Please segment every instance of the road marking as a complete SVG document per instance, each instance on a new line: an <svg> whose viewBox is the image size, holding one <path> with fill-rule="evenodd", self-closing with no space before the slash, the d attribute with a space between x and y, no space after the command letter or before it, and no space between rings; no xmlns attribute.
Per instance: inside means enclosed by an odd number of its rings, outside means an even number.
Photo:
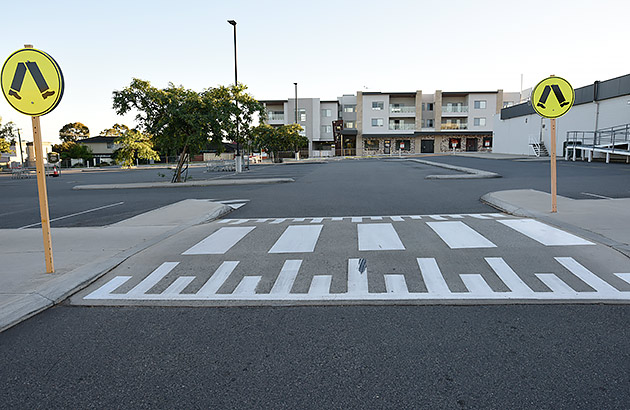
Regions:
<svg viewBox="0 0 630 410"><path fill-rule="evenodd" d="M446 218L445 218L439 215L429 215L429 217L435 220L444 221L448 219Z"/></svg>
<svg viewBox="0 0 630 410"><path fill-rule="evenodd" d="M240 208L241 207L245 205L245 203L231 203L229 204L225 204L227 205L231 208L235 210Z"/></svg>
<svg viewBox="0 0 630 410"><path fill-rule="evenodd" d="M311 222L309 223L321 223L323 220L323 218L312 218Z"/></svg>
<svg viewBox="0 0 630 410"><path fill-rule="evenodd" d="M405 220L400 216L390 216L390 219L393 221L400 222Z"/></svg>
<svg viewBox="0 0 630 410"><path fill-rule="evenodd" d="M485 258L486 261L497 275L512 292L521 293L530 293L533 291L526 284L511 268L501 257L497 257L495 258Z"/></svg>
<svg viewBox="0 0 630 410"><path fill-rule="evenodd" d="M581 192L581 194L594 197L601 199L614 199L612 198L600 195L585 192Z"/></svg>
<svg viewBox="0 0 630 410"><path fill-rule="evenodd" d="M271 222L271 224L278 224L283 222L287 220L286 218L278 218Z"/></svg>
<svg viewBox="0 0 630 410"><path fill-rule="evenodd" d="M290 293L302 262L302 260L286 260L271 290L270 294L277 294Z"/></svg>
<svg viewBox="0 0 630 410"><path fill-rule="evenodd" d="M260 282L261 276L244 276L232 294L237 295L254 295L259 282Z"/></svg>
<svg viewBox="0 0 630 410"><path fill-rule="evenodd" d="M324 225L292 225L287 227L279 239L277 240L268 253L288 253L313 252L317 241Z"/></svg>
<svg viewBox="0 0 630 410"><path fill-rule="evenodd" d="M451 249L476 248L485 248L496 247L496 245L468 226L460 221L448 221L444 222L427 222L427 224Z"/></svg>
<svg viewBox="0 0 630 410"><path fill-rule="evenodd" d="M330 289L332 281L332 275L314 275L311 282L308 292L308 295L315 296L320 295L318 296L329 295L330 293Z"/></svg>
<svg viewBox="0 0 630 410"><path fill-rule="evenodd" d="M451 293L437 264L436 260L433 258L417 258L417 262L419 266L425 285L429 293L440 295L446 295Z"/></svg>
<svg viewBox="0 0 630 410"><path fill-rule="evenodd" d="M607 293L614 293L619 291L608 283L591 272L586 268L571 257L556 257L555 259L569 271L595 290L596 292Z"/></svg>
<svg viewBox="0 0 630 410"><path fill-rule="evenodd" d="M351 222L355 223L359 223L362 222L363 217L352 217Z"/></svg>
<svg viewBox="0 0 630 410"><path fill-rule="evenodd" d="M87 300L96 299L108 299L111 294L114 291L132 278L132 276L117 276L112 279L100 287L96 290L95 290L83 298Z"/></svg>
<svg viewBox="0 0 630 410"><path fill-rule="evenodd" d="M368 293L368 287L367 268L363 269L363 272L359 271L360 259L348 259L348 294L359 294L363 295Z"/></svg>
<svg viewBox="0 0 630 410"><path fill-rule="evenodd" d="M483 277L482 275L478 274L459 274L464 284L470 293L481 295L488 295L494 293L494 292Z"/></svg>
<svg viewBox="0 0 630 410"><path fill-rule="evenodd" d="M408 216L413 220L418 220L422 219L422 217L418 215L410 215L412 216Z"/></svg>
<svg viewBox="0 0 630 410"><path fill-rule="evenodd" d="M242 227L223 227L218 230L184 252L181 255L194 255L217 254L224 254L254 229L254 226L244 226Z"/></svg>
<svg viewBox="0 0 630 410"><path fill-rule="evenodd" d="M170 295L177 295L181 293L185 288L196 278L192 276L183 276L178 278L161 294Z"/></svg>
<svg viewBox="0 0 630 410"><path fill-rule="evenodd" d="M498 222L515 230L546 246L559 246L582 245L596 245L591 242L578 237L574 235L561 230L531 219L511 219L509 220L498 220Z"/></svg>
<svg viewBox="0 0 630 410"><path fill-rule="evenodd" d="M401 274L385 274L384 276L387 293L403 294L407 294L409 293L405 278L405 276Z"/></svg>
<svg viewBox="0 0 630 410"><path fill-rule="evenodd" d="M551 273L541 273L539 274L535 274L551 291L560 295L568 296L569 295L577 295L577 292L568 285L557 276Z"/></svg>
<svg viewBox="0 0 630 410"><path fill-rule="evenodd" d="M372 220L383 220L383 217L379 216L373 216L369 218Z"/></svg>
<svg viewBox="0 0 630 410"><path fill-rule="evenodd" d="M103 206L76 213L71 214L56 218L50 220L50 222L53 222L84 214L104 209L119 205L124 204L124 200L116 203ZM37 226L42 224L39 222L38 223L27 225L16 229L18 229L19 230Z"/></svg>
<svg viewBox="0 0 630 410"><path fill-rule="evenodd" d="M235 199L233 200L226 200L216 201L219 203L224 204L239 203L248 202L251 200L247 199Z"/></svg>
<svg viewBox="0 0 630 410"><path fill-rule="evenodd" d="M293 221L296 222L304 222L306 218L294 218Z"/></svg>
<svg viewBox="0 0 630 410"><path fill-rule="evenodd" d="M376 224L357 224L358 238L358 250L361 251L398 250L404 250L405 248L391 223L378 223Z"/></svg>
<svg viewBox="0 0 630 410"><path fill-rule="evenodd" d="M225 281L230 275L239 263L239 261L226 261L221 264L214 273L200 289L197 293L198 295L203 296L211 295L216 294L217 291Z"/></svg>
<svg viewBox="0 0 630 410"><path fill-rule="evenodd" d="M477 219L492 219L491 217L480 214L468 214L466 215Z"/></svg>
<svg viewBox="0 0 630 410"><path fill-rule="evenodd" d="M333 221L342 221L343 219L343 217L334 217L330 220Z"/></svg>
<svg viewBox="0 0 630 410"><path fill-rule="evenodd" d="M167 275L170 271L174 269L180 262L164 262L136 286L127 293L130 295L140 295L144 294L148 291Z"/></svg>

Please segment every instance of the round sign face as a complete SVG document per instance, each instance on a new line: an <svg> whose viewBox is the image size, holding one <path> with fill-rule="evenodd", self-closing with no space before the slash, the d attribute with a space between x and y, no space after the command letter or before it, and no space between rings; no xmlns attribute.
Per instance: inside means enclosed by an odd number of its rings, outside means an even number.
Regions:
<svg viewBox="0 0 630 410"><path fill-rule="evenodd" d="M14 52L5 62L0 73L0 83L3 94L11 106L21 113L31 116L41 116L50 112L58 105L63 95L64 87L64 79L60 68L54 59L43 51L30 48L26 48Z"/></svg>
<svg viewBox="0 0 630 410"><path fill-rule="evenodd" d="M574 90L568 81L560 77L552 76L541 81L533 90L531 96L531 102L534 109L540 116L547 118L557 118L565 114L573 105L575 98Z"/></svg>

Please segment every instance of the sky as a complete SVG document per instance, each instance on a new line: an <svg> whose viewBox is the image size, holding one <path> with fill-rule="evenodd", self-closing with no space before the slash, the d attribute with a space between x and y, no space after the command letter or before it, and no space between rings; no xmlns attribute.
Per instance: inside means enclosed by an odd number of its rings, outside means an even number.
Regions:
<svg viewBox="0 0 630 410"><path fill-rule="evenodd" d="M73 121L87 124L93 137L118 122L134 127L134 115L118 116L112 108L112 91L124 89L134 77L150 81L155 87L164 88L169 82L196 90L234 83L234 54L233 29L226 20L237 20L238 78L255 98L262 100L292 98L297 81L299 97L331 99L358 91L475 91L497 90L520 92L522 75L525 90L551 74L566 78L575 88L630 73L627 20L630 0L554 0L504 1L486 0L413 1L329 0L308 1L190 0L166 1L98 1L32 0L27 3L14 1L2 6L3 21L0 27L0 63L27 43L53 56L61 68L66 82L64 96L55 111L40 117L44 141L57 142L60 127ZM2 124L12 120L20 127L23 139L32 140L31 118L17 112L0 96Z"/></svg>

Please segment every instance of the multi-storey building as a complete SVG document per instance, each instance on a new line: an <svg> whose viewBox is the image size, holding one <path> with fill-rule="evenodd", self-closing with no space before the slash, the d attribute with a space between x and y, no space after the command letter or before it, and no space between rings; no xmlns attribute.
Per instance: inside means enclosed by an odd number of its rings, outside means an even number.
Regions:
<svg viewBox="0 0 630 410"><path fill-rule="evenodd" d="M305 134L309 139L309 155L313 157L335 155L370 155L408 153L422 153L490 150L492 146L493 117L503 108L516 104L520 101L520 93L505 93L501 90L481 92L445 92L438 90L432 94L425 94L419 90L414 92L359 92L355 95L343 95L335 101L321 101L316 98L298 99L298 121L295 117L295 99L263 101L268 112L268 123L273 126L297 122L303 126ZM343 129L338 140L334 141L332 126L337 119L343 120Z"/></svg>

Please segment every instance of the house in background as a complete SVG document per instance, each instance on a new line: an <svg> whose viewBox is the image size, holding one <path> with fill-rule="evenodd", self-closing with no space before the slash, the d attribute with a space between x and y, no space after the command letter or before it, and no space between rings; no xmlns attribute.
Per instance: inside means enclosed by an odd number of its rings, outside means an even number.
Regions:
<svg viewBox="0 0 630 410"><path fill-rule="evenodd" d="M113 136L97 136L94 137L78 140L77 143L88 147L91 149L93 157L92 164L96 166L103 162L109 163L113 163L112 155L117 148L120 146L114 142L117 137Z"/></svg>

